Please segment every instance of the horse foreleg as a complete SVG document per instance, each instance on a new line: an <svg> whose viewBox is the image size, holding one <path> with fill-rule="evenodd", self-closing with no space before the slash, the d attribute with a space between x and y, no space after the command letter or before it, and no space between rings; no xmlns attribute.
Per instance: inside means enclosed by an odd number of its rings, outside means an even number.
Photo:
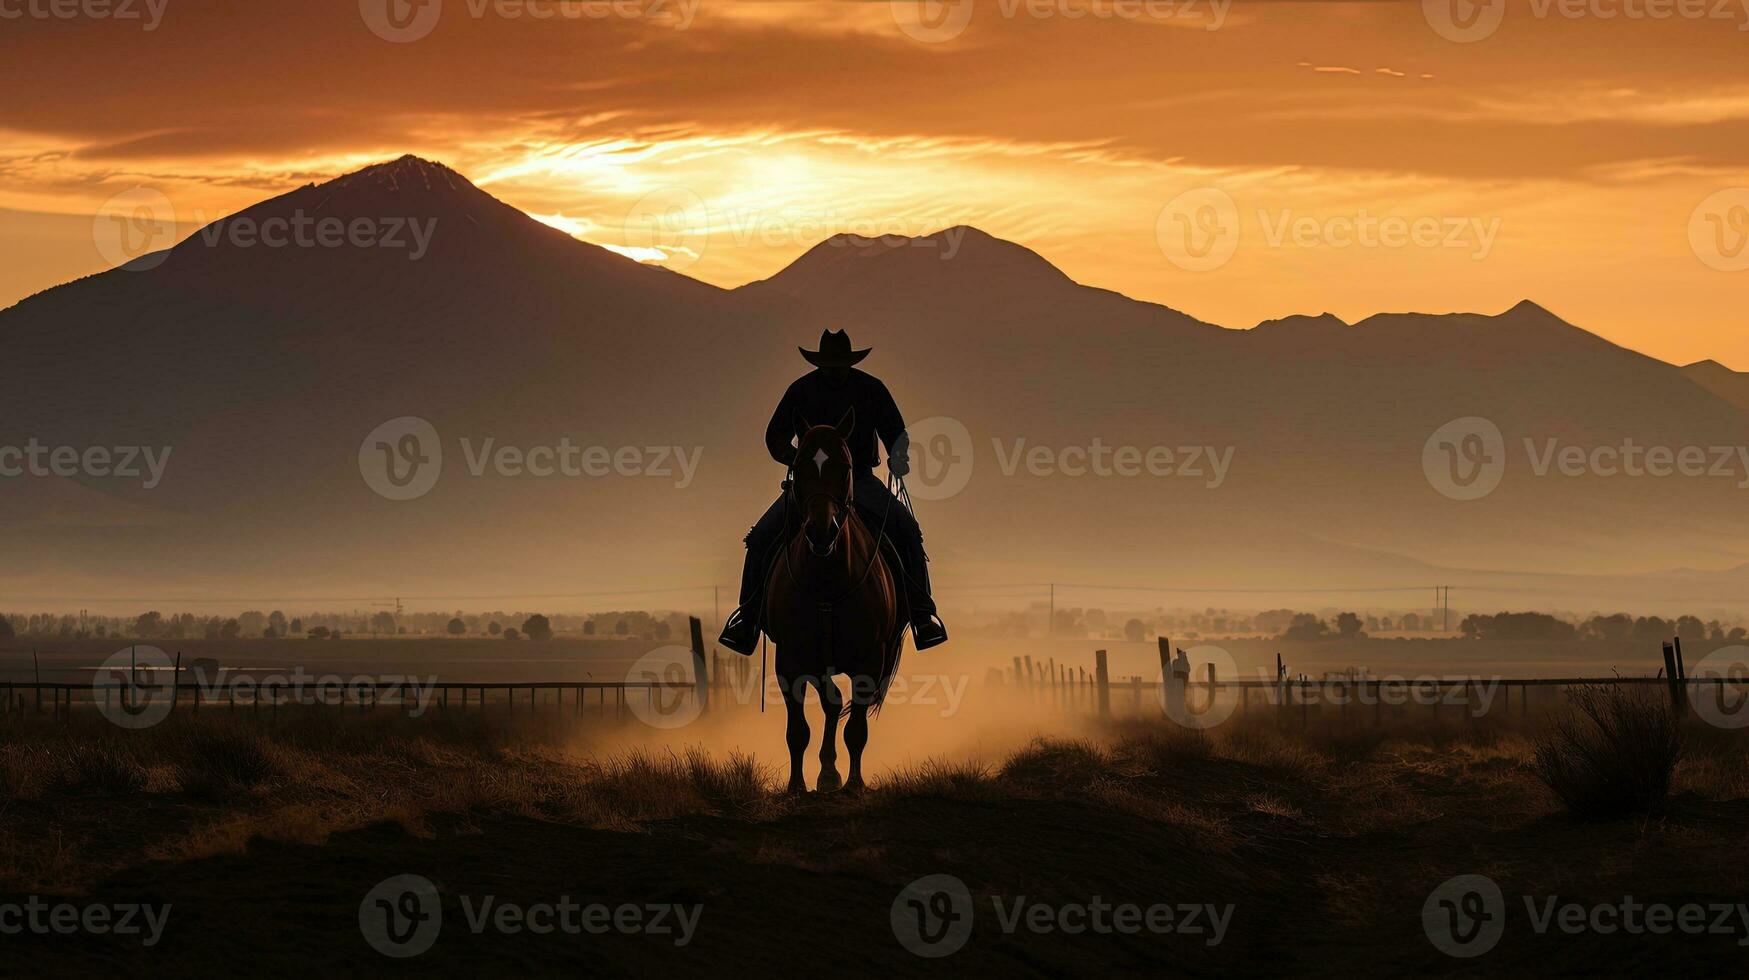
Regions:
<svg viewBox="0 0 1749 980"><path fill-rule="evenodd" d="M864 787L861 766L863 752L868 740L869 731L868 718L870 702L863 697L855 696L855 689L853 685L853 698L850 710L850 717L845 725L844 738L850 758L848 779L845 784L845 791L860 792Z"/></svg>
<svg viewBox="0 0 1749 980"><path fill-rule="evenodd" d="M843 699L840 691L832 676L823 676L813 681L820 696L825 720L825 731L820 753L820 771L816 788L820 791L825 792L839 789L842 783L836 764L836 745L839 722L843 712Z"/></svg>
<svg viewBox="0 0 1749 980"><path fill-rule="evenodd" d="M803 757L811 738L811 732L805 716L805 704L804 693L791 678L781 675L777 677L787 717L786 738L790 759L790 775L787 790L792 793L807 792L803 776Z"/></svg>

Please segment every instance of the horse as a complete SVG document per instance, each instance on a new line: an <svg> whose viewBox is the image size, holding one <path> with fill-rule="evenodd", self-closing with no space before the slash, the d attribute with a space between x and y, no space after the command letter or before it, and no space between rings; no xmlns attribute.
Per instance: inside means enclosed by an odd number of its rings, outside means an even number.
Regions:
<svg viewBox="0 0 1749 980"><path fill-rule="evenodd" d="M836 425L811 425L797 417L797 452L785 493L785 536L766 576L764 630L777 647L775 670L787 716L786 739L790 757L789 793L806 792L801 765L812 736L805 712L805 685L817 690L826 722L817 790L860 792L864 787L860 763L868 738L869 715L877 714L898 666L906 625L898 581L880 545L881 530L870 530L854 505L852 455L846 442L856 422L853 409ZM845 706L835 678L840 673L850 678L850 715L843 734L850 757L848 780L841 780L836 763L837 728Z"/></svg>

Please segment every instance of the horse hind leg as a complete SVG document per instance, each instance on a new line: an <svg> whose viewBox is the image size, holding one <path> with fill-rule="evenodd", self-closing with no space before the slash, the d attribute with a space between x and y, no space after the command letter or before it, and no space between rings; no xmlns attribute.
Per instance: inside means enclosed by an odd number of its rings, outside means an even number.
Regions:
<svg viewBox="0 0 1749 980"><path fill-rule="evenodd" d="M839 789L842 785L842 780L836 764L836 745L839 722L843 713L843 702L842 695L832 676L828 674L815 680L815 685L820 697L825 720L825 732L820 751L820 770L816 786L818 791L827 792Z"/></svg>
<svg viewBox="0 0 1749 980"><path fill-rule="evenodd" d="M790 760L790 774L787 791L791 793L806 793L806 786L803 776L803 757L811 739L811 733L805 714L805 704L803 693L788 676L778 675L778 680L787 717L786 738Z"/></svg>

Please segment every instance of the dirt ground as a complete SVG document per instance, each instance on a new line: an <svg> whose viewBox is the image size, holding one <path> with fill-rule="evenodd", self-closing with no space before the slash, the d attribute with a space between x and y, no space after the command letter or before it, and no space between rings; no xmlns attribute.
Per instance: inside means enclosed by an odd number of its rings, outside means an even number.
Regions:
<svg viewBox="0 0 1749 980"><path fill-rule="evenodd" d="M18 932L0 937L2 974L249 972L258 975L509 972L639 974L710 971L739 975L894 975L948 970L969 975L1498 974L1741 970L1749 945L1745 741L1704 732L1684 756L1671 803L1660 815L1585 822L1568 815L1528 768L1534 733L1479 731L1280 731L1259 721L1194 736L1164 721L1119 723L1078 738L1031 742L990 763L941 759L872 779L869 793L782 796L776 772L740 756L653 752L592 759L540 732L510 736L459 727L412 732L400 721L280 733L165 727L152 743L117 739L99 729L8 728L0 739L0 909L31 900L78 905L169 904L161 937ZM489 895L495 905L676 906L698 917L682 945L680 931L515 932L468 918ZM367 941L360 910L380 882L407 874L430 881L441 913L434 939L415 957L389 958ZM1444 882L1479 874L1497 884L1503 903L1481 917L1502 927L1484 954L1460 959L1437 949L1424 911ZM1728 932L1656 935L1601 931L1628 897L1636 904L1729 906ZM937 875L962 882L970 907L907 903L907 885ZM947 928L918 909L946 910L970 926L941 958L916 955L916 936ZM1574 934L1536 924L1549 902L1581 904L1590 923ZM1137 928L1067 932L1103 903L1106 923Z"/></svg>

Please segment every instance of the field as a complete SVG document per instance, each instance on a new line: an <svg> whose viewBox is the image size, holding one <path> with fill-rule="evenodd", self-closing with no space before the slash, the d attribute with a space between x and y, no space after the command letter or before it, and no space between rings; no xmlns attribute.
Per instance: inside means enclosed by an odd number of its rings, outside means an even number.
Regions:
<svg viewBox="0 0 1749 980"><path fill-rule="evenodd" d="M897 706L874 724L874 745L904 743L903 758L873 767L867 794L780 794L781 716L743 709L670 734L547 713L289 711L271 726L244 713L177 714L148 731L122 732L85 710L60 723L26 712L0 722L0 903L168 907L159 937L30 932L6 936L9 966L32 974L135 970L156 975L225 969L269 975L419 971L843 973L1083 974L1094 970L1175 975L1384 972L1456 973L1713 971L1740 964L1749 934L1742 841L1749 824L1749 738L1689 719L1666 803L1618 817L1576 818L1537 776L1536 750L1564 709L1469 724L1403 708L1368 726L1321 714L1308 727L1259 711L1198 734L1155 716L1099 721L984 692L951 722L917 706ZM442 918L425 951L403 961L368 943L360 915L379 883L407 874L430 881ZM1486 875L1505 901L1479 918L1504 927L1485 954L1463 959L1439 951L1423 912L1456 875ZM1712 932L1612 933L1622 903L1701 907ZM540 931L568 901L632 917L597 932ZM913 882L957 878L970 905L907 905ZM913 955L951 947L945 961Z"/></svg>

